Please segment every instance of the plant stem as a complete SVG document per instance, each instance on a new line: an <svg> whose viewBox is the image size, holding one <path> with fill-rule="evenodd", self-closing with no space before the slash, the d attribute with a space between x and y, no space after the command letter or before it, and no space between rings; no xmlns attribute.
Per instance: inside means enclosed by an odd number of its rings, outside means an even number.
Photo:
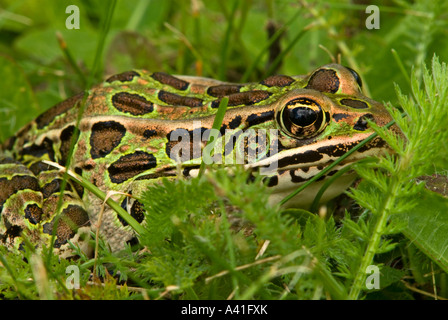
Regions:
<svg viewBox="0 0 448 320"><path fill-rule="evenodd" d="M363 284L365 280L367 267L372 264L373 259L378 249L389 215L394 206L395 200L400 183L397 178L392 180L383 205L377 213L379 218L376 224L366 250L366 252L361 261L360 267L358 269L352 286L348 296L348 300L357 300L363 287Z"/></svg>
<svg viewBox="0 0 448 320"><path fill-rule="evenodd" d="M226 32L223 41L221 49L221 62L218 74L219 79L221 80L225 80L226 76L227 65L230 48L229 44L231 35L232 35L233 28L235 17L239 2L238 0L235 0L232 6L231 13L228 19L228 22Z"/></svg>

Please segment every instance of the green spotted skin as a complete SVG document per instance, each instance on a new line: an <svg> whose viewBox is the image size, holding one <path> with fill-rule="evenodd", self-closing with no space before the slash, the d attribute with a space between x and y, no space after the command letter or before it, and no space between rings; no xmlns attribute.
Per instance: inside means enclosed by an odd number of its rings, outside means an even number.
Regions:
<svg viewBox="0 0 448 320"><path fill-rule="evenodd" d="M336 64L330 64L319 68L305 76L271 76L257 83L242 84L228 83L206 78L186 76L174 76L160 72L151 73L143 70L129 71L110 77L103 83L92 88L86 95L78 94L46 111L3 144L0 155L0 244L12 249L21 249L24 235L38 245L47 244L55 231L55 249L62 255L69 255L68 240L83 245L86 233L97 228L99 214L102 202L78 184L69 181L62 196L64 201L59 223L55 224L55 213L63 177L57 169L41 161L47 160L66 166L80 108L84 102L84 112L78 127L79 131L69 168L90 181L104 192L115 191L134 196L119 195L114 197L138 222L145 223L142 204L136 200L148 185L156 183L163 177L193 177L197 175L202 158L202 151L222 97L229 97L228 107L219 132L226 149L217 157L247 156L251 151L258 151L255 161L244 160L244 165L250 170L263 172L268 187L272 190L270 200L274 203L308 180L372 133L365 119L369 119L381 126L392 120L383 105L362 95L360 77L352 70ZM123 249L126 243L135 241L135 235L128 224L106 206L99 231L114 251ZM376 139L356 152L331 172L290 202L290 204L305 207L309 205L324 179L354 161L382 152L386 147L382 140ZM341 193L353 180L353 175L346 175L324 193L324 201ZM230 143L242 138L249 129L256 133L245 144Z"/></svg>

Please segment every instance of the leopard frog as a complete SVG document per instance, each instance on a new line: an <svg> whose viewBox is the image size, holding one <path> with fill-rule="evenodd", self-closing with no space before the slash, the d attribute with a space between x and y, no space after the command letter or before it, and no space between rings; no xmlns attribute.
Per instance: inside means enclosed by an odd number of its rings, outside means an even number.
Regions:
<svg viewBox="0 0 448 320"><path fill-rule="evenodd" d="M153 73L142 70L130 71L115 75L88 91L85 98L83 93L74 96L46 111L5 142L0 150L0 244L10 248L20 249L23 245L22 232L33 242L49 241L54 228L55 236L54 248L62 255L70 251L68 241L81 242L83 232L96 228L102 201L76 183L68 182L63 194L62 215L55 227L55 212L60 194L61 172L43 160L49 160L65 167L69 153L73 151L70 168L105 192L112 190L132 194L133 198L124 196L117 200L138 222L144 223L143 205L136 200L148 185L156 183L164 177L197 176L202 159L202 154L222 97L228 97L228 106L218 134L223 152L215 152L213 160L255 154L251 159L243 159L243 165L254 172L264 170L266 185L272 190L270 198L274 203L308 180L372 133L366 118L381 126L392 120L383 105L362 95L360 78L355 71L337 64L328 64L304 76L273 75L258 83L241 84L229 83L201 77L175 76L160 72ZM113 250L119 250L136 238L130 226L111 209L106 208L101 221L100 231ZM288 204L305 207L309 205L324 180L348 164L383 151L386 147L384 141L377 139L363 147ZM323 201L342 193L353 180L353 175L344 175L324 193ZM70 143L74 135L79 109L83 102L85 110L78 126L79 130L74 150L70 150ZM253 135L244 135L250 129ZM230 161L222 161L226 166Z"/></svg>

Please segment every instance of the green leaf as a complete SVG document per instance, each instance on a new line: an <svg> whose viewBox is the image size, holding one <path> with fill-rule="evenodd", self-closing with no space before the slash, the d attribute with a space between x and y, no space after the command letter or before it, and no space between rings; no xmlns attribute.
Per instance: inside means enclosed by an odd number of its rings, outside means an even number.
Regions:
<svg viewBox="0 0 448 320"><path fill-rule="evenodd" d="M402 214L398 215L393 219L407 220L407 226L403 232L418 248L424 252L443 269L448 273L448 199L438 194L425 189L420 195L420 200L417 206Z"/></svg>
<svg viewBox="0 0 448 320"><path fill-rule="evenodd" d="M20 67L10 58L0 55L0 79L2 79L0 83L2 89L0 91L0 141L4 140L25 124L32 119L34 113L29 110L33 109L37 111L38 106L27 78ZM19 117L15 116L17 115L22 115Z"/></svg>
<svg viewBox="0 0 448 320"><path fill-rule="evenodd" d="M92 51L94 53L98 38L92 31L85 28L76 32L70 32L67 30L52 29L38 30L28 33L16 41L15 45L17 50L39 61L41 65L48 65L55 61L54 60L62 58L63 53L59 46L56 35L57 31L62 33L64 39L75 57L79 61L84 61L89 67L93 61ZM81 47L79 43L84 43Z"/></svg>

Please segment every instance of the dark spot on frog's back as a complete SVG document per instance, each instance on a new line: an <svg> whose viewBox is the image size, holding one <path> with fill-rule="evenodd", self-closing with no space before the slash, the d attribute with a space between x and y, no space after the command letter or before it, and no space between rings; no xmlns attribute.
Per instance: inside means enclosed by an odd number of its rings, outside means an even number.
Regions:
<svg viewBox="0 0 448 320"><path fill-rule="evenodd" d="M229 100L228 102L228 106L251 105L252 105L267 99L270 97L271 93L261 90L253 90L251 91L241 92L228 95ZM221 100L220 98L212 102L211 107L214 108L218 108Z"/></svg>
<svg viewBox="0 0 448 320"><path fill-rule="evenodd" d="M82 185L77 183L74 183L73 185L79 197L82 199L84 193L84 189ZM77 167L74 168L75 173L82 177L83 173L83 171L81 168ZM93 167L88 165L87 165L83 168L89 167L89 169L84 169L88 171L93 169Z"/></svg>
<svg viewBox="0 0 448 320"><path fill-rule="evenodd" d="M52 122L54 118L66 112L70 109L76 106L84 97L84 93L80 93L64 101L59 103L36 118L37 129L41 129L43 128Z"/></svg>
<svg viewBox="0 0 448 320"><path fill-rule="evenodd" d="M155 136L157 136L157 130L150 129L146 129L143 133L143 137L147 139L149 139Z"/></svg>
<svg viewBox="0 0 448 320"><path fill-rule="evenodd" d="M262 123L273 120L274 118L274 111L268 111L258 114L252 114L247 117L246 121L249 127Z"/></svg>
<svg viewBox="0 0 448 320"><path fill-rule="evenodd" d="M52 169L54 168L47 164L46 164L41 161L36 161L38 162L34 162L29 168L33 173L34 175L38 175L40 172L47 171Z"/></svg>
<svg viewBox="0 0 448 320"><path fill-rule="evenodd" d="M41 191L42 191L43 198L46 199L50 197L53 193L54 194L61 191L62 180L60 179L55 179L48 183L43 186ZM65 188L65 190L70 191L72 190L71 185L69 184L67 184Z"/></svg>
<svg viewBox="0 0 448 320"><path fill-rule="evenodd" d="M195 97L191 97L179 95L162 90L158 92L158 98L165 103L172 106L176 106L195 107L199 107L203 106L203 101L200 99Z"/></svg>
<svg viewBox="0 0 448 320"><path fill-rule="evenodd" d="M144 207L142 203L136 200L135 200L132 205L130 209L130 213L133 218L138 222L141 223L144 219L145 215L144 214ZM128 204L128 198L125 198L121 204L121 207L126 210L127 210ZM118 216L119 221L121 222L123 226L127 226L129 224L120 216Z"/></svg>
<svg viewBox="0 0 448 320"><path fill-rule="evenodd" d="M28 147L26 147L19 151L19 156L29 155L38 158L42 158L46 153L51 161L55 161L55 157L53 146L53 142L50 138L45 138L42 142L41 144L34 144Z"/></svg>
<svg viewBox="0 0 448 320"><path fill-rule="evenodd" d="M111 83L115 81L126 82L132 81L134 77L137 77L141 75L138 72L134 71L128 71L118 74L112 76L107 79L106 82Z"/></svg>
<svg viewBox="0 0 448 320"><path fill-rule="evenodd" d="M283 87L288 86L294 82L295 80L291 77L284 75L273 75L275 76L271 76L260 82L260 84L264 85L268 87Z"/></svg>
<svg viewBox="0 0 448 320"><path fill-rule="evenodd" d="M24 229L20 227L15 225L13 225L8 228L3 236L4 237L0 237L0 241L7 238L14 238L20 236L23 230Z"/></svg>
<svg viewBox="0 0 448 320"><path fill-rule="evenodd" d="M59 248L75 235L78 228L84 226L90 226L90 221L87 212L81 207L77 205L68 205L63 211L61 216L58 222L56 234L56 240L54 244L54 248ZM52 234L53 228L54 220L49 223L43 224L43 232L48 234Z"/></svg>
<svg viewBox="0 0 448 320"><path fill-rule="evenodd" d="M207 94L214 97L223 97L231 94L238 93L239 93L241 88L242 88L242 85L232 85L228 84L230 85L220 85L212 86L207 89Z"/></svg>
<svg viewBox="0 0 448 320"><path fill-rule="evenodd" d="M126 130L124 126L118 122L112 121L107 121L103 122L97 122L92 126L90 140L91 150L90 152L93 159L104 157L114 150L120 143L122 139L126 132Z"/></svg>
<svg viewBox="0 0 448 320"><path fill-rule="evenodd" d="M144 97L140 95L126 92L120 92L113 95L111 101L112 99L112 104L117 110L137 116L144 115L153 112L154 108L153 104Z"/></svg>
<svg viewBox="0 0 448 320"><path fill-rule="evenodd" d="M156 159L153 154L149 154L143 151L137 151L133 153L125 155L120 158L115 162L110 165L108 169L110 180L114 183L121 183L145 171L156 167L157 163Z"/></svg>
<svg viewBox="0 0 448 320"><path fill-rule="evenodd" d="M30 222L30 223L35 225L41 221L41 216L42 218L43 213L42 209L36 204L28 204L25 209L24 211L25 213L25 218L27 218Z"/></svg>
<svg viewBox="0 0 448 320"><path fill-rule="evenodd" d="M162 72L156 72L151 75L153 79L163 84L168 85L178 90L185 90L188 88L189 84L188 82L175 77L169 74Z"/></svg>
<svg viewBox="0 0 448 320"><path fill-rule="evenodd" d="M66 161L69 155L71 143L71 139L72 139L75 128L74 124L67 127L61 132L60 138L61 142L59 150L61 155L61 159L59 159L59 164L64 165L66 164Z"/></svg>
<svg viewBox="0 0 448 320"><path fill-rule="evenodd" d="M27 189L37 191L39 190L39 184L37 178L33 176L23 175L16 175L10 179L4 178L0 178L0 206L2 206L7 199L13 194L17 193L18 191Z"/></svg>

